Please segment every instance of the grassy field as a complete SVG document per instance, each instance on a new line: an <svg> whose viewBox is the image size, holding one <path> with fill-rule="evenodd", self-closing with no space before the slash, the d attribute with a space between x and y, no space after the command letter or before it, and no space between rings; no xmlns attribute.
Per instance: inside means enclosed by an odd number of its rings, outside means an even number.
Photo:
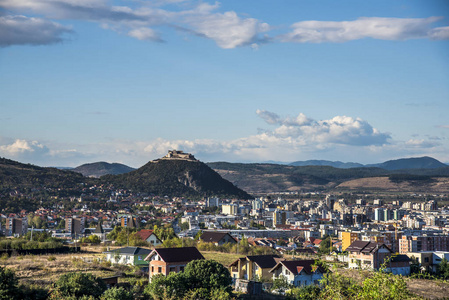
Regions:
<svg viewBox="0 0 449 300"><path fill-rule="evenodd" d="M227 267L230 264L236 260L241 257L245 257L246 255L241 254L229 253L213 252L209 251L201 251L202 255L207 259L215 260L216 261L222 264Z"/></svg>

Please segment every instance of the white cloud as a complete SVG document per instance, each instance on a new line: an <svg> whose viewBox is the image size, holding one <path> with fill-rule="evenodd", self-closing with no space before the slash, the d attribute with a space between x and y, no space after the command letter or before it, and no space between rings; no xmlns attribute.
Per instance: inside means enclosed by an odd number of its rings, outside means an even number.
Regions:
<svg viewBox="0 0 449 300"><path fill-rule="evenodd" d="M325 21L304 21L295 23L291 26L293 30L290 33L280 36L280 40L284 42L310 43L333 42L344 42L366 38L370 38L384 40L403 40L424 38L439 39L448 39L448 31L447 27L431 29L429 25L441 19L440 17L432 17L421 19L392 18L370 17L363 17L353 21L343 21L339 22Z"/></svg>
<svg viewBox="0 0 449 300"><path fill-rule="evenodd" d="M7 16L0 16L0 47L4 47L14 45L22 45L26 44L31 45L43 45L57 43L63 41L63 35L67 33L71 33L71 29L57 23L38 18L30 18L20 15L9 15Z"/></svg>
<svg viewBox="0 0 449 300"><path fill-rule="evenodd" d="M128 35L135 38L139 40L161 41L162 41L160 37L158 35L154 30L150 28L143 27L141 28L137 28L132 30L128 32Z"/></svg>
<svg viewBox="0 0 449 300"><path fill-rule="evenodd" d="M411 139L407 141L406 140L405 145L410 147L422 149L423 148L433 148L442 144L439 142L432 141L428 140L427 141L423 139ZM435 140L434 138L433 140Z"/></svg>
<svg viewBox="0 0 449 300"><path fill-rule="evenodd" d="M424 38L435 40L449 39L449 27L442 27L432 28L431 25L442 18L434 17L418 19L370 17L360 18L356 20L336 22L311 20L294 23L290 32L273 38L265 34L274 28L283 29L277 26L272 26L256 18L244 17L239 12L231 11L220 11L220 2L212 4L199 1L187 0L177 0L133 1L132 3L121 0L116 1L106 0L1 0L0 5L5 11L24 14L32 13L40 15L47 19L47 26L53 25L53 31L67 29L58 24L51 22L50 19L71 20L80 20L98 23L105 29L110 29L137 39L158 42L163 40L154 31L154 26L161 26L178 30L213 40L220 48L229 49L245 46L257 49L261 44L274 41L307 43L334 42L343 42L365 38L371 38L385 40L402 40ZM21 44L37 43L28 37ZM57 31L52 35L58 37L66 31ZM51 39L43 44L60 41ZM47 32L40 30L41 35Z"/></svg>
<svg viewBox="0 0 449 300"><path fill-rule="evenodd" d="M37 141L28 141L20 139L16 139L13 143L4 145L0 145L0 155L16 159L20 159L28 161L31 157L40 157L48 155L50 151L46 146L42 144Z"/></svg>
<svg viewBox="0 0 449 300"><path fill-rule="evenodd" d="M279 137L289 137L303 140L315 143L329 143L353 145L361 145L384 144L388 143L390 135L386 133L381 133L367 122L359 118L355 118L344 116L337 116L331 119L318 121L310 119L301 113L296 117L290 116L283 118L272 112L257 110L256 113L269 124L281 125L275 129L272 134Z"/></svg>
<svg viewBox="0 0 449 300"><path fill-rule="evenodd" d="M440 40L448 40L449 38L449 26L445 26L447 27L440 27L430 30L429 34L431 39Z"/></svg>
<svg viewBox="0 0 449 300"><path fill-rule="evenodd" d="M252 45L259 39L258 34L269 30L270 29L269 25L252 18L240 18L235 11L229 11L222 14L220 13L198 15L187 18L187 23L191 25L195 31L215 41L220 48L229 49L241 46Z"/></svg>

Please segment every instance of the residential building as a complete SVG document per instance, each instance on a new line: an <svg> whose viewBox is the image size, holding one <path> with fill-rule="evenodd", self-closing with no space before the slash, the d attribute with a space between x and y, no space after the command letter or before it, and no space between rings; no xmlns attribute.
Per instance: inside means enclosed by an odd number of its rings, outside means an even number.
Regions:
<svg viewBox="0 0 449 300"><path fill-rule="evenodd" d="M171 272L182 272L187 264L191 261L199 259L204 259L201 253L194 247L182 247L178 248L157 248L152 251L145 259L145 261L149 262L149 278L151 282L152 276L159 274L167 275Z"/></svg>
<svg viewBox="0 0 449 300"><path fill-rule="evenodd" d="M359 236L360 232L343 232L341 233L342 245L342 251L346 251L346 250L354 241L359 239Z"/></svg>
<svg viewBox="0 0 449 300"><path fill-rule="evenodd" d="M79 218L66 218L65 221L65 229L66 233L70 234L75 237L75 236L79 236L84 234L85 228L85 219L86 218L83 217Z"/></svg>
<svg viewBox="0 0 449 300"><path fill-rule="evenodd" d="M153 246L157 246L162 244L162 241L155 235L153 230L150 230L145 229L138 231L136 234L143 240L149 243Z"/></svg>
<svg viewBox="0 0 449 300"><path fill-rule="evenodd" d="M206 231L200 236L200 240L204 242L208 242L213 243L218 246L218 245L222 245L226 243L230 243L235 244L237 243L236 239L235 239L227 232L210 231Z"/></svg>
<svg viewBox="0 0 449 300"><path fill-rule="evenodd" d="M240 258L235 261L229 265L229 269L232 277L234 281L237 279L253 280L270 279L272 275L270 271L282 258L277 255L257 255L255 256L248 256Z"/></svg>
<svg viewBox="0 0 449 300"><path fill-rule="evenodd" d="M237 215L238 213L238 205L236 204L224 204L226 205L222 205L222 213L226 215Z"/></svg>
<svg viewBox="0 0 449 300"><path fill-rule="evenodd" d="M399 241L399 253L403 254L408 252L431 251L449 251L449 236L445 235L439 235L431 236L423 235L419 236L403 235Z"/></svg>
<svg viewBox="0 0 449 300"><path fill-rule="evenodd" d="M356 240L346 250L348 253L349 263L348 268L355 268L377 270L383 268L387 271L391 271L393 274L410 275L410 258L405 255L393 255L392 251L385 244L369 241L364 241Z"/></svg>
<svg viewBox="0 0 449 300"><path fill-rule="evenodd" d="M150 249L138 247L124 247L104 252L102 253L106 254L106 260L109 261L113 264L120 264L137 266L141 267L144 271L148 271L148 262L144 259L153 251Z"/></svg>
<svg viewBox="0 0 449 300"><path fill-rule="evenodd" d="M6 218L5 235L8 236L17 236L24 235L27 233L28 229L28 221L26 217L24 218Z"/></svg>
<svg viewBox="0 0 449 300"><path fill-rule="evenodd" d="M320 281L325 273L325 269L320 266L315 265L316 261L314 260L297 260L289 261L283 260L285 261L279 261L270 271L273 275L273 279L279 278L281 275L285 278L289 284L296 286L305 286L313 284L319 284L319 279Z"/></svg>

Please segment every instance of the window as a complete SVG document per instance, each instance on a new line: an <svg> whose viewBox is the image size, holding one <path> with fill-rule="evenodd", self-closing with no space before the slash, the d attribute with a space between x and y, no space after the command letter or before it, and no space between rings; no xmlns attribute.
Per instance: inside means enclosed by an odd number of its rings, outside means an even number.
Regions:
<svg viewBox="0 0 449 300"><path fill-rule="evenodd" d="M154 266L151 267L151 272L154 273Z"/></svg>
<svg viewBox="0 0 449 300"><path fill-rule="evenodd" d="M180 271L183 272L184 270L184 266L180 266Z"/></svg>
<svg viewBox="0 0 449 300"><path fill-rule="evenodd" d="M162 267L158 267L158 273L162 273Z"/></svg>
<svg viewBox="0 0 449 300"><path fill-rule="evenodd" d="M169 272L176 272L176 267L172 266L173 267L169 267Z"/></svg>
<svg viewBox="0 0 449 300"><path fill-rule="evenodd" d="M139 261L142 260L142 256L138 256L138 259Z"/></svg>
<svg viewBox="0 0 449 300"><path fill-rule="evenodd" d="M425 257L424 261L427 262L429 262L429 257Z"/></svg>

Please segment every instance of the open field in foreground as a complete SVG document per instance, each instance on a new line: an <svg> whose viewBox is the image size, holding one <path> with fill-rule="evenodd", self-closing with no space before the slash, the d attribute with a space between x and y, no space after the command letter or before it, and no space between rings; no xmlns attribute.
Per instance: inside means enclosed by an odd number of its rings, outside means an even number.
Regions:
<svg viewBox="0 0 449 300"><path fill-rule="evenodd" d="M126 275L133 272L132 268L124 267L112 267L102 261L103 256L101 247L88 248L89 253L55 255L32 255L5 257L0 258L0 266L6 267L14 270L21 282L29 284L37 284L43 286L49 286L54 282L62 275L69 272L88 272L100 277L107 277L119 274L124 275L118 282L129 282L130 279L139 280L140 277L128 276ZM449 282L441 280L406 279L407 285L410 291L414 294L425 299L447 299L449 292ZM246 255L240 254L202 251L203 256L207 259L213 259L227 266L238 258ZM346 277L349 277L360 283L366 278L370 276L371 272L367 271L351 270L340 268L337 270ZM141 280L145 281L147 277L142 277Z"/></svg>

